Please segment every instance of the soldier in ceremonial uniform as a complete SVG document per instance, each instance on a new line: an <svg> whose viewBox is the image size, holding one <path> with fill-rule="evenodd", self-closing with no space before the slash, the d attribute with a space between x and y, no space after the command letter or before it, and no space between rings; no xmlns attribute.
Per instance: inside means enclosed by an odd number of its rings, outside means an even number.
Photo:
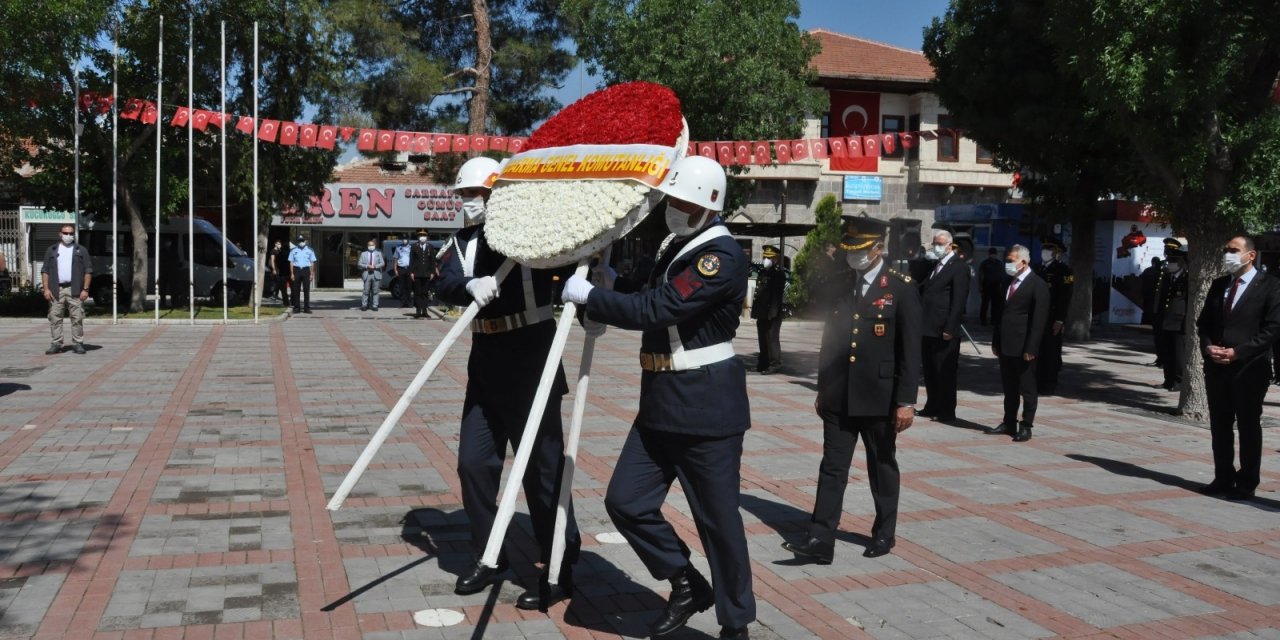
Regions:
<svg viewBox="0 0 1280 640"><path fill-rule="evenodd" d="M757 372L764 374L776 373L781 366L780 329L783 318L783 300L786 281L786 275L780 264L780 252L776 246L767 245L762 250L763 268L758 275L751 312L751 317L756 320L759 345L759 357L757 361Z"/></svg>
<svg viewBox="0 0 1280 640"><path fill-rule="evenodd" d="M430 301L431 285L435 282L439 268L434 248L428 241L428 235L426 229L420 229L417 233L418 242L411 247L409 255L408 275L412 285L412 296L415 301L415 317L423 317L427 315L427 309ZM484 178L472 177L465 188L481 188L477 183ZM496 162L486 158L476 158L490 161L496 170ZM468 173L478 173L476 170ZM488 168L487 162L484 168Z"/></svg>
<svg viewBox="0 0 1280 640"><path fill-rule="evenodd" d="M1034 271L1049 287L1050 301L1048 322L1042 340L1037 367L1037 388L1039 394L1050 395L1055 394L1062 363L1063 329L1072 294L1074 279L1070 266L1061 261L1067 246L1055 238L1043 238L1041 244L1041 264Z"/></svg>
<svg viewBox="0 0 1280 640"><path fill-rule="evenodd" d="M1163 369L1163 389L1173 390L1180 385L1186 360L1185 345L1185 329L1188 304L1188 279L1185 265L1187 253L1182 243L1176 238L1166 238L1165 243L1166 260L1157 279L1152 324L1156 331L1157 355Z"/></svg>
<svg viewBox="0 0 1280 640"><path fill-rule="evenodd" d="M801 543L785 542L783 547L799 556L830 565L853 453L859 436L864 440L869 482L876 510L870 542L862 554L867 558L888 554L895 543L900 477L896 456L896 434L912 426L922 357L922 309L919 294L910 277L890 269L884 259L884 241L888 223L873 218L845 216L845 231L840 245L851 268L825 324L819 360L818 391L814 406L824 425L823 457L819 468L817 492L807 540Z"/></svg>
<svg viewBox="0 0 1280 640"><path fill-rule="evenodd" d="M672 588L665 610L652 627L652 637L663 637L684 626L690 616L715 604L722 639L743 640L756 612L745 532L740 512L740 467L744 434L751 424L744 369L731 347L747 288L748 260L717 215L722 210L727 179L721 166L710 159L694 156L676 161L658 188L668 194L666 217L671 234L662 245L646 292L625 294L594 287L576 275L566 282L563 299L584 305L587 319L643 332L640 359L642 369L639 411L616 464L604 503L611 518L655 578L669 580ZM680 479L710 565L711 585L690 563L690 551L660 511L674 479Z"/></svg>
<svg viewBox="0 0 1280 640"><path fill-rule="evenodd" d="M518 448L556 329L552 309L552 272L517 265L501 283L493 275L508 258L489 247L484 235L483 214L498 163L482 156L467 161L459 171L459 194L464 198L467 227L456 233L441 250L438 293L448 303L465 307L474 300L482 307L472 325L472 344L467 369L468 380L459 437L458 470L464 507L471 530L471 546L477 562L456 581L455 592L463 595L477 593L498 580L507 567L506 553L501 554L497 569L479 563L497 514L497 500L507 447ZM562 367L557 373L522 483L542 563L550 562L560 477L564 465L561 401L568 389ZM572 566L579 554L580 536L570 506L562 573L558 576L544 576L538 587L519 595L516 606L522 609L543 609L572 595ZM479 186L468 186L467 174L486 173Z"/></svg>

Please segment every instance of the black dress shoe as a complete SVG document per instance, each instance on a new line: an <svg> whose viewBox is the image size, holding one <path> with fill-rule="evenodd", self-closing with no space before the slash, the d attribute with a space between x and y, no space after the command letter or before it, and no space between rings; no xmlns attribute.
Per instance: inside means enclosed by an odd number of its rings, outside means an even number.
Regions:
<svg viewBox="0 0 1280 640"><path fill-rule="evenodd" d="M862 555L868 558L880 557L889 553L896 543L894 539L875 539L867 546Z"/></svg>
<svg viewBox="0 0 1280 640"><path fill-rule="evenodd" d="M75 343L72 348L72 352L75 354L82 355L86 353L86 351L83 345L79 343Z"/></svg>
<svg viewBox="0 0 1280 640"><path fill-rule="evenodd" d="M1016 433L1012 438L1014 442L1025 442L1032 439L1032 426L1026 423L1021 423Z"/></svg>
<svg viewBox="0 0 1280 640"><path fill-rule="evenodd" d="M50 355L59 354L62 350L62 345L58 343L51 343L51 345L45 352L45 354Z"/></svg>
<svg viewBox="0 0 1280 640"><path fill-rule="evenodd" d="M545 612L552 606L562 601L570 599L572 595L571 581L563 580L556 584L548 584L542 580L536 588L527 590L517 598L516 607L523 610L539 610Z"/></svg>
<svg viewBox="0 0 1280 640"><path fill-rule="evenodd" d="M707 610L714 602L714 594L711 586L706 580L691 564L678 576L670 580L672 588L665 610L651 628L651 637L662 637L682 628L693 614Z"/></svg>
<svg viewBox="0 0 1280 640"><path fill-rule="evenodd" d="M1227 500L1235 501L1252 500L1255 496L1255 490L1246 490L1238 488L1234 488L1227 492L1225 496Z"/></svg>
<svg viewBox="0 0 1280 640"><path fill-rule="evenodd" d="M983 433L991 435L1015 435L1015 430L1006 423L1002 423L995 427L983 429Z"/></svg>
<svg viewBox="0 0 1280 640"><path fill-rule="evenodd" d="M1208 496L1225 495L1235 490L1232 486L1225 483L1220 483L1215 481L1197 488L1195 492Z"/></svg>
<svg viewBox="0 0 1280 640"><path fill-rule="evenodd" d="M814 560L821 565L829 565L833 562L834 543L825 543L815 538L810 538L803 543L797 544L789 542L785 542L780 546L796 555Z"/></svg>
<svg viewBox="0 0 1280 640"><path fill-rule="evenodd" d="M308 314L312 314L312 310L309 308L303 310L303 313Z"/></svg>
<svg viewBox="0 0 1280 640"><path fill-rule="evenodd" d="M929 418L931 419L936 417L936 412L926 408L917 412L916 415L920 417Z"/></svg>
<svg viewBox="0 0 1280 640"><path fill-rule="evenodd" d="M719 640L749 640L749 635L747 627L734 628L722 626L719 636L718 635Z"/></svg>
<svg viewBox="0 0 1280 640"><path fill-rule="evenodd" d="M496 568L490 567L477 562L469 572L459 577L455 585L455 593L459 595L468 595L480 592L490 585L498 581L500 575L507 569L504 565Z"/></svg>

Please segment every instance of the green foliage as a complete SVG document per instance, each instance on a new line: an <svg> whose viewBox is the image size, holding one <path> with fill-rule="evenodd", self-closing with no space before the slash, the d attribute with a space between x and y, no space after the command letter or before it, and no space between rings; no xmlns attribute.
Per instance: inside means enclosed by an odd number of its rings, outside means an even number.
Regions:
<svg viewBox="0 0 1280 640"><path fill-rule="evenodd" d="M810 300L811 290L816 279L822 272L824 261L828 260L824 250L827 243L838 243L841 236L841 206L834 194L828 194L821 199L815 208L815 227L808 232L803 246L792 261L792 281L787 290L787 300L794 309L802 310Z"/></svg>
<svg viewBox="0 0 1280 640"><path fill-rule="evenodd" d="M43 317L47 315L49 303L44 299L41 291L32 285L26 285L13 292L6 292L0 295L0 316L9 317Z"/></svg>

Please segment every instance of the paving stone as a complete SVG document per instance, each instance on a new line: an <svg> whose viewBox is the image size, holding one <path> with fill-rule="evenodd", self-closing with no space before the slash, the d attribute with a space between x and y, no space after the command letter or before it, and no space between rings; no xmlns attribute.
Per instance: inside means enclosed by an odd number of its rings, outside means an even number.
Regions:
<svg viewBox="0 0 1280 640"><path fill-rule="evenodd" d="M950 583L941 582L897 586L854 591L821 593L814 596L817 601L850 623L848 637L854 637L857 626L876 639L917 638L976 638L1009 639L1050 637L1053 633L1015 613L985 600L976 594Z"/></svg>
<svg viewBox="0 0 1280 640"><path fill-rule="evenodd" d="M136 427L124 427L106 428L97 427L93 428L59 428L48 431L33 443L33 448L102 446L119 445L139 445L145 441L151 432L150 428Z"/></svg>
<svg viewBox="0 0 1280 640"><path fill-rule="evenodd" d="M63 584L64 577L61 573L26 577L0 578L0 636L28 636L34 634L45 615L56 594Z"/></svg>
<svg viewBox="0 0 1280 640"><path fill-rule="evenodd" d="M1108 565L1095 563L1058 568L1047 568L996 575L994 579L1016 590L1099 628L1128 625L1182 616L1212 613L1222 610L1199 599Z"/></svg>
<svg viewBox="0 0 1280 640"><path fill-rule="evenodd" d="M1071 508L1032 511L1018 514L1024 518L1035 523L1080 539L1101 547L1112 547L1117 545L1179 538L1194 535L1188 531L1166 525L1160 522L1133 514L1118 508L1107 506L1088 506Z"/></svg>
<svg viewBox="0 0 1280 640"><path fill-rule="evenodd" d="M74 470L81 473L86 472L125 471L132 464L136 451L127 450L119 451L77 451L67 452L45 451L29 451L20 455L0 471L0 475L48 475L52 470Z"/></svg>
<svg viewBox="0 0 1280 640"><path fill-rule="evenodd" d="M200 448L175 448L167 464L171 468L245 468L282 467L284 461L282 449L278 447L202 447Z"/></svg>
<svg viewBox="0 0 1280 640"><path fill-rule="evenodd" d="M74 562L85 548L96 525L96 520L75 520L41 521L16 521L0 522L0 564L13 566L30 563ZM94 548L101 549L100 545L95 543Z"/></svg>
<svg viewBox="0 0 1280 640"><path fill-rule="evenodd" d="M143 518L130 552L130 556L169 555L214 552L271 550L293 548L289 514L282 512L242 512L230 514L170 515L150 515Z"/></svg>
<svg viewBox="0 0 1280 640"><path fill-rule="evenodd" d="M376 464L411 464L427 466L427 457L417 445L406 443L388 443L379 448L376 460ZM351 465L357 460L364 449L364 445L319 445L314 448L318 464L323 465Z"/></svg>
<svg viewBox="0 0 1280 640"><path fill-rule="evenodd" d="M954 562L969 563L1062 552L1066 550L1055 544L979 516L907 523L899 525L899 537L910 540Z"/></svg>
<svg viewBox="0 0 1280 640"><path fill-rule="evenodd" d="M0 513L18 513L77 509L102 505L109 502L119 483L118 479L25 482L0 484Z"/></svg>
<svg viewBox="0 0 1280 640"><path fill-rule="evenodd" d="M182 569L122 571L107 606L107 613L99 623L98 629L106 631L183 625L212 624L294 618L300 615L297 580L292 564L277 564L201 567ZM130 592L141 592L149 595L144 602L139 603L127 597Z"/></svg>
<svg viewBox="0 0 1280 640"><path fill-rule="evenodd" d="M1263 554L1246 548L1225 547L1203 551L1168 554L1145 559L1150 563L1161 568L1257 604L1268 606L1280 604L1280 558L1273 554Z"/></svg>
<svg viewBox="0 0 1280 640"><path fill-rule="evenodd" d="M967 475L937 478L925 478L924 482L964 496L969 499L985 504L1006 504L1021 503L1068 496L1063 493L1049 488L1032 480L1005 473L985 473L978 475Z"/></svg>
<svg viewBox="0 0 1280 640"><path fill-rule="evenodd" d="M375 497L398 496L409 497L449 493L451 490L447 482L431 467L411 470L393 469L378 469L366 471L349 494L352 497ZM345 476L345 472L341 474L333 473L322 474L326 494L331 495L335 492Z"/></svg>
<svg viewBox="0 0 1280 640"><path fill-rule="evenodd" d="M283 474L265 473L253 474L190 476L166 476L159 480L152 501L157 503L202 504L226 502L250 502L280 499L286 497L285 480Z"/></svg>
<svg viewBox="0 0 1280 640"><path fill-rule="evenodd" d="M1145 501L1138 503L1141 507L1163 512L1202 525L1233 533L1274 529L1280 521L1280 507L1260 503L1234 502L1188 493L1187 497L1163 500Z"/></svg>

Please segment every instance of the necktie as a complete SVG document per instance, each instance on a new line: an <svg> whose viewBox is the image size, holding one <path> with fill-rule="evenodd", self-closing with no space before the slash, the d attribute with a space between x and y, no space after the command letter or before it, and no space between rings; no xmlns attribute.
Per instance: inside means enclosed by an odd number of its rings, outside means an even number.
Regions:
<svg viewBox="0 0 1280 640"><path fill-rule="evenodd" d="M944 265L943 261L939 261L934 270L931 276L931 277L935 276L940 272Z"/></svg>
<svg viewBox="0 0 1280 640"><path fill-rule="evenodd" d="M1225 303L1224 314L1229 314L1233 307L1236 297L1239 285L1243 282L1243 278L1236 278L1233 283Z"/></svg>
<svg viewBox="0 0 1280 640"><path fill-rule="evenodd" d="M1016 279L1011 282L1006 298L1006 301L1010 299L1015 292L1018 286L1019 281Z"/></svg>

